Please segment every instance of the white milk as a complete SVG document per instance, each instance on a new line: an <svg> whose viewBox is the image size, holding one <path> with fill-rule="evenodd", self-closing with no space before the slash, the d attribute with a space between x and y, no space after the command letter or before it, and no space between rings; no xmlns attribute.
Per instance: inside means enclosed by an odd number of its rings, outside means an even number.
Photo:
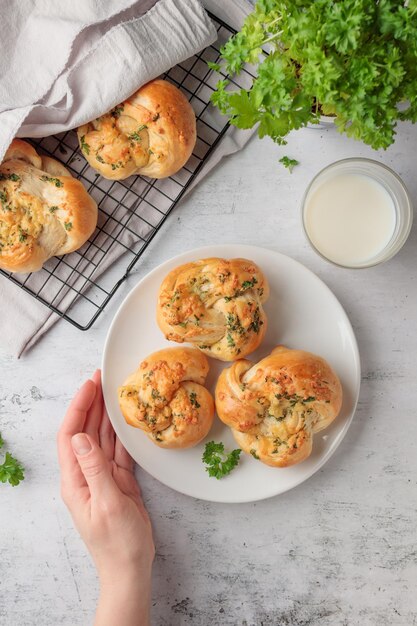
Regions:
<svg viewBox="0 0 417 626"><path fill-rule="evenodd" d="M378 253L384 249L392 237L396 223L396 215L394 203L390 195L382 185L372 178L361 174L351 173L349 174L336 174L323 182L315 189L309 193L304 210L304 222L306 231L312 243L322 255L340 265L359 266L371 261Z"/></svg>

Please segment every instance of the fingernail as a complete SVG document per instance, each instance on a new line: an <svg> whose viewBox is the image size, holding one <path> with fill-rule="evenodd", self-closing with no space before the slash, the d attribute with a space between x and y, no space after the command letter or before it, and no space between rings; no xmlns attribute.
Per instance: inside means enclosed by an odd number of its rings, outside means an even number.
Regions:
<svg viewBox="0 0 417 626"><path fill-rule="evenodd" d="M77 455L82 456L87 454L91 451L92 447L90 442L87 436L83 433L80 433L73 436L71 440L71 443L74 451Z"/></svg>

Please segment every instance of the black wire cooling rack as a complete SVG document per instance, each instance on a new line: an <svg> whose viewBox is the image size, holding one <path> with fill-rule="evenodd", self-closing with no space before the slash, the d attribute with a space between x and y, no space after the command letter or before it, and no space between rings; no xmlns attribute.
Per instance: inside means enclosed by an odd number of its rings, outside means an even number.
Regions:
<svg viewBox="0 0 417 626"><path fill-rule="evenodd" d="M220 48L235 31L216 17L211 15L217 28L218 40L201 52L171 69L164 77L182 90L188 98L196 114L197 122L197 140L194 152L184 168L170 178L157 180L135 175L124 181L110 181L97 174L88 164L80 152L75 131L70 131L32 142L40 152L52 156L62 162L76 178L81 181L98 204L99 214L97 227L91 238L77 251L68 255L51 258L40 271L27 275L16 275L0 270L2 274L49 308L81 330L90 328L135 265L202 167L229 127L227 121L210 103L210 98L220 77L218 73L208 68L207 61L218 62ZM253 77L250 69L246 69L237 77L228 77L231 83L239 87L247 87Z"/></svg>

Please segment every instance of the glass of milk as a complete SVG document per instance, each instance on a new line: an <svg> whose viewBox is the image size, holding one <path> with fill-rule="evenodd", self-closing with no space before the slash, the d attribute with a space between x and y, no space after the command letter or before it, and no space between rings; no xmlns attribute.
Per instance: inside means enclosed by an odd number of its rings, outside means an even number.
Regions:
<svg viewBox="0 0 417 626"><path fill-rule="evenodd" d="M400 250L410 233L413 216L412 204L405 185L397 174L385 165L373 160L362 158L350 158L335 162L324 169L312 180L305 193L302 205L302 215L305 234L313 247L321 256L337 265L350 268L363 268L372 266L390 259Z"/></svg>

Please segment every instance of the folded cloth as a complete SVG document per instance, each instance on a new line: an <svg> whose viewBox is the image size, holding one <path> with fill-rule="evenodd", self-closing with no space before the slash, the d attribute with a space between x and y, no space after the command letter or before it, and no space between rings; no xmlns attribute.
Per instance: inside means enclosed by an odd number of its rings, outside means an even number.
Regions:
<svg viewBox="0 0 417 626"><path fill-rule="evenodd" d="M71 10L49 12L49 8L61 5L70 7L64 2L21 0L21 5L27 6L26 23L21 22L21 28L25 28L31 42L32 18L37 23L42 15L46 32L58 30L62 29L67 49L66 56L59 47L59 54L50 48L41 54L51 54L54 58L52 66L57 74L54 80L51 66L40 72L35 81L24 71L30 86L39 97L39 101L30 104L21 81L7 90L4 79L0 83L0 145L4 152L13 135L39 137L70 129L104 113L133 92L137 87L167 70L215 40L216 31L197 0L154 0L106 2L83 0L71 2ZM60 317L6 279L0 276L0 316L2 320L2 351L19 357L34 344ZM205 0L205 7L237 29L252 7L246 0ZM193 183L193 187L223 156L241 150L254 131L240 131L233 128L225 136ZM107 255L105 264L100 264L99 271L104 271L121 253L116 251ZM59 307L70 301L70 294L63 290ZM23 33L15 28L13 36L18 43ZM39 63L41 56L38 49L31 59ZM38 87L41 76L45 86L43 90ZM123 244L129 245L128 234ZM13 101L21 105L13 109ZM11 51L7 58L13 62ZM114 4L120 10L116 14Z"/></svg>
<svg viewBox="0 0 417 626"><path fill-rule="evenodd" d="M95 0L19 0L19 3L8 2L3 9L0 30L0 114L0 160L14 136L39 137L53 134L76 127L101 115L133 93L138 87L204 48L216 38L216 30L198 0L119 0L115 2Z"/></svg>

